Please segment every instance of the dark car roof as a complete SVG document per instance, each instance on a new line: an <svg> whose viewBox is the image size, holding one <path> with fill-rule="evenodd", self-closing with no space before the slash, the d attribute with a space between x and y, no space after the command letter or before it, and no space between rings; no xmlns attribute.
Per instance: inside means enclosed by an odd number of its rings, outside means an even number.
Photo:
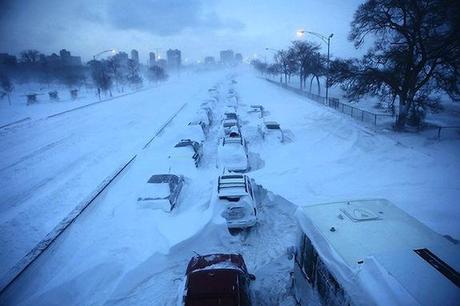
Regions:
<svg viewBox="0 0 460 306"><path fill-rule="evenodd" d="M208 269L214 267L218 268L219 266L229 268L233 267L234 269L238 269L247 274L247 269L243 257L239 254L222 254L218 254L198 255L193 257L190 261L187 268L186 273L187 274L197 270Z"/></svg>
<svg viewBox="0 0 460 306"><path fill-rule="evenodd" d="M199 305L203 306L207 305L211 306L224 305L239 305L239 286L238 275L243 272L239 270L231 269L218 269L216 270L210 269L195 271L188 275L187 288L187 295L185 301L185 305Z"/></svg>

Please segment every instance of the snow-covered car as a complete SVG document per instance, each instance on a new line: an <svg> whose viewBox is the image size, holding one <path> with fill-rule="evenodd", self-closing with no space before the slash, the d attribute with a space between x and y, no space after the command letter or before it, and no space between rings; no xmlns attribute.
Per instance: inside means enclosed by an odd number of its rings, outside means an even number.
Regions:
<svg viewBox="0 0 460 306"><path fill-rule="evenodd" d="M209 107L201 107L199 113L206 117L209 123L209 125L212 125L213 121L213 113L211 108Z"/></svg>
<svg viewBox="0 0 460 306"><path fill-rule="evenodd" d="M231 127L227 130L227 134L226 135L230 138L241 138L241 133L237 126L233 126Z"/></svg>
<svg viewBox="0 0 460 306"><path fill-rule="evenodd" d="M187 129L184 136L185 139L192 139L199 142L203 142L205 141L208 130L206 126L203 122L199 121L193 121L188 124Z"/></svg>
<svg viewBox="0 0 460 306"><path fill-rule="evenodd" d="M263 118L264 114L264 107L261 105L251 105L250 108L251 109L247 112L250 113L257 114L258 116L258 118Z"/></svg>
<svg viewBox="0 0 460 306"><path fill-rule="evenodd" d="M243 306L251 306L252 295L250 289L250 282L256 279L254 275L249 273L245 264L243 257L239 254L208 254L206 255L197 255L192 258L187 266L185 283L182 298L182 305L185 306L216 306L220 305Z"/></svg>
<svg viewBox="0 0 460 306"><path fill-rule="evenodd" d="M234 174L218 176L217 193L218 200L217 205L222 205L224 209L222 215L227 220L227 227L230 229L241 229L254 226L257 222L257 201L253 184L254 180L249 179L246 175Z"/></svg>
<svg viewBox="0 0 460 306"><path fill-rule="evenodd" d="M171 211L176 206L179 196L184 184L184 179L182 175L166 174L159 174L157 175L153 175L148 181L137 200L139 205L143 208L161 209L167 212Z"/></svg>
<svg viewBox="0 0 460 306"><path fill-rule="evenodd" d="M220 168L222 168L232 172L244 172L248 170L249 166L248 160L247 149L246 144L244 138L240 137L230 137L226 136L222 138L221 146L219 144L218 151L218 160Z"/></svg>
<svg viewBox="0 0 460 306"><path fill-rule="evenodd" d="M259 131L262 136L262 138L267 140L272 139L274 139L280 142L284 142L284 135L279 123L275 121L266 121L262 123L264 124L259 125Z"/></svg>
<svg viewBox="0 0 460 306"><path fill-rule="evenodd" d="M169 157L172 161L179 162L193 162L196 167L198 167L200 162L203 155L203 147L202 143L188 139L183 139L177 143L171 153Z"/></svg>
<svg viewBox="0 0 460 306"><path fill-rule="evenodd" d="M224 120L232 120L230 119L238 120L238 116L236 112L237 111L225 111L224 114Z"/></svg>
<svg viewBox="0 0 460 306"><path fill-rule="evenodd" d="M235 128L239 129L239 124L238 119L223 119L222 124L222 136L227 136L231 129Z"/></svg>

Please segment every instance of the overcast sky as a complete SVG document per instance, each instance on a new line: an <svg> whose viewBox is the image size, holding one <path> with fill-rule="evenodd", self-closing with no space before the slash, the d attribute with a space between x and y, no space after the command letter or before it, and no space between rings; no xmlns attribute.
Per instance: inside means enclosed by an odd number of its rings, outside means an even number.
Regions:
<svg viewBox="0 0 460 306"><path fill-rule="evenodd" d="M133 48L139 50L141 61L145 63L148 57L148 51L159 51L162 56L168 48L177 48L181 50L183 59L189 62L203 59L207 55L218 56L219 50L232 49L236 52L241 52L245 58L256 55L260 58L271 58L272 54L264 49L267 47L275 49L286 48L295 37L296 30L302 28L306 30L327 34L334 33L331 49L333 56L346 57L353 56L357 52L347 38L353 14L362 1L354 0L213 0L73 0L0 0L0 52L18 54L21 50L33 48L47 54L65 48L87 60L100 51L113 48L129 52ZM313 41L321 42L313 36L307 38Z"/></svg>

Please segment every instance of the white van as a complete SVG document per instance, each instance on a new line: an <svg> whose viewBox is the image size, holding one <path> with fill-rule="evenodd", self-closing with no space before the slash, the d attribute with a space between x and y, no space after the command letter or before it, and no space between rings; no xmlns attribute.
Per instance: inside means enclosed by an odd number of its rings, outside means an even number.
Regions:
<svg viewBox="0 0 460 306"><path fill-rule="evenodd" d="M300 229L297 245L289 250L294 257L293 285L297 302L302 305L460 305L460 245L438 234L400 209L383 199L373 199L322 204L299 208L296 214Z"/></svg>

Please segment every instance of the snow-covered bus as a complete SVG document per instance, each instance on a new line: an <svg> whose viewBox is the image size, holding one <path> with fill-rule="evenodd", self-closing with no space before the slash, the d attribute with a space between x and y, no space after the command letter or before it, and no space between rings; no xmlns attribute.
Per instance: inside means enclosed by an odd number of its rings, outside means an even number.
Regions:
<svg viewBox="0 0 460 306"><path fill-rule="evenodd" d="M293 283L295 296L299 305L460 305L460 245L454 240L440 235L386 200L374 199L321 204L299 208L296 214L299 226L299 231L297 245L289 250L294 259Z"/></svg>

